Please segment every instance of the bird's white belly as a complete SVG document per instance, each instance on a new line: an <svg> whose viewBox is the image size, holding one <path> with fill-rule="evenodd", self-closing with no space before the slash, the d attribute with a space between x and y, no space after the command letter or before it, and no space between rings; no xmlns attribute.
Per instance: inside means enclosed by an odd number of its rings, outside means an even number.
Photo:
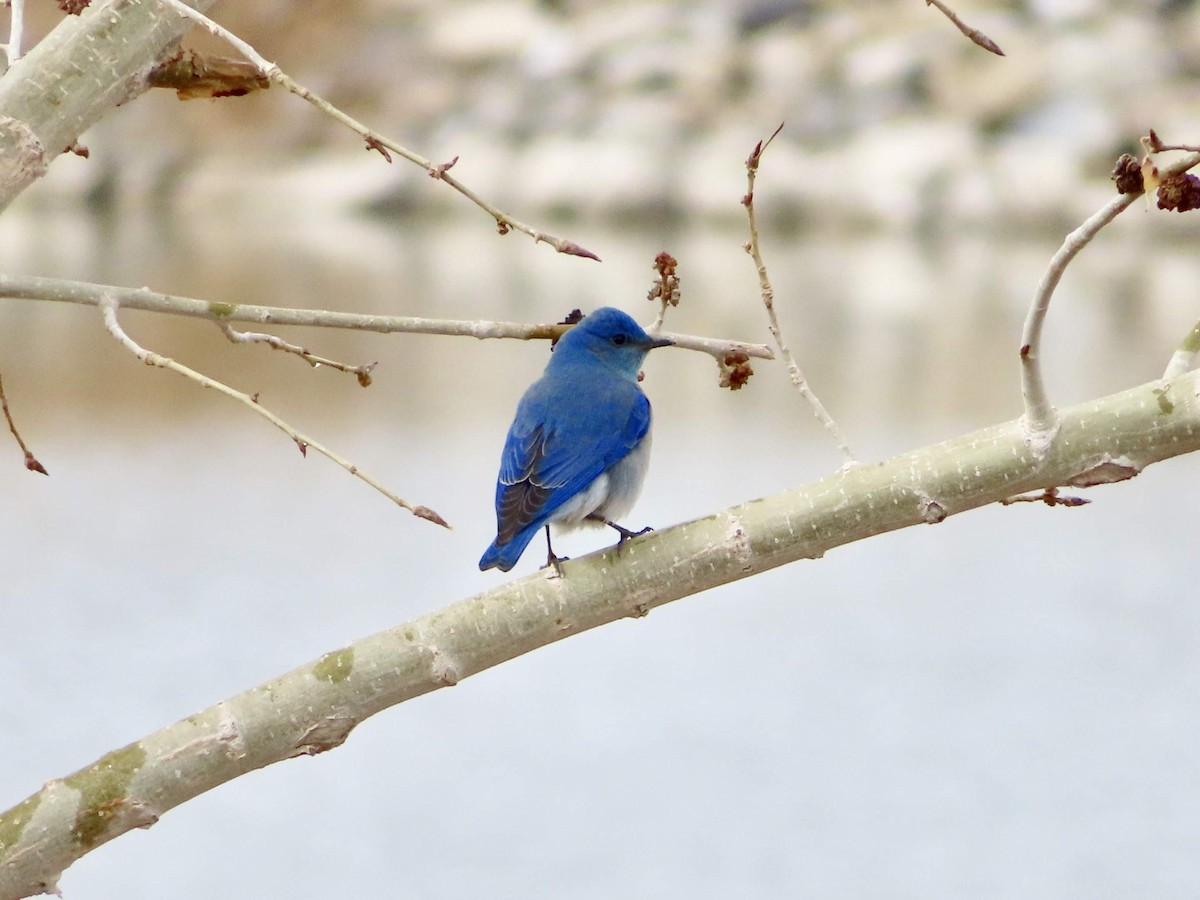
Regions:
<svg viewBox="0 0 1200 900"><path fill-rule="evenodd" d="M597 477L588 487L564 503L549 519L558 531L566 531L578 527L582 524L604 524L587 520L588 516L595 513L607 520L616 522L627 515L634 505L640 492L648 466L651 438L649 430L636 448L617 464Z"/></svg>

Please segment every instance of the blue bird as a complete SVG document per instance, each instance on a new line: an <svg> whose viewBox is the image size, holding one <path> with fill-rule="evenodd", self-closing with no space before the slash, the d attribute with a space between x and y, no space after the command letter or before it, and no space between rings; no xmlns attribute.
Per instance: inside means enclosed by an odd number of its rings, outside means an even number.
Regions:
<svg viewBox="0 0 1200 900"><path fill-rule="evenodd" d="M497 536L478 562L481 569L511 570L537 531L546 528L548 564L559 568L550 540L550 524L563 531L590 522L609 525L620 533L620 543L635 534L614 522L632 510L647 468L651 437L651 406L638 384L639 371L648 352L673 342L649 336L627 313L606 306L583 318L557 342L542 377L527 390L520 402L504 445L496 491Z"/></svg>

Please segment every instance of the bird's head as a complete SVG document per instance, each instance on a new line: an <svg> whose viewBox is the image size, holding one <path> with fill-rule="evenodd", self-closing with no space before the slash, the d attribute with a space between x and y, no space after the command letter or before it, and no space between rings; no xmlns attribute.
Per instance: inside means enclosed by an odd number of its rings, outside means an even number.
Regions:
<svg viewBox="0 0 1200 900"><path fill-rule="evenodd" d="M611 307L602 307L585 317L559 340L554 350L554 357L561 359L581 357L584 353L596 358L603 364L636 381L646 354L652 349L671 345L673 341L650 336L627 313Z"/></svg>

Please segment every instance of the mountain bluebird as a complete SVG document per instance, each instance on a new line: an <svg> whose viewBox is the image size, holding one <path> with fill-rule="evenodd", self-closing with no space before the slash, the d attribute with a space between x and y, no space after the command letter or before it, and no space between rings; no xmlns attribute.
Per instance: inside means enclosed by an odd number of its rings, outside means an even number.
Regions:
<svg viewBox="0 0 1200 900"><path fill-rule="evenodd" d="M587 316L558 341L543 374L523 395L505 442L496 489L497 537L479 560L480 569L511 570L537 531L546 527L548 564L559 565L550 543L550 523L562 531L591 521L618 529L621 542L635 534L614 522L632 510L646 471L651 440L651 405L638 385L639 370L649 349L670 345L672 341L650 337L628 314L606 306Z"/></svg>

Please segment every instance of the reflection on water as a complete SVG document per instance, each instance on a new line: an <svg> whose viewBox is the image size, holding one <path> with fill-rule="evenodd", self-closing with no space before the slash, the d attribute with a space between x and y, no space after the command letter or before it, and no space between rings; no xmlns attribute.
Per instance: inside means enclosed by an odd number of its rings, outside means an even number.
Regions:
<svg viewBox="0 0 1200 900"><path fill-rule="evenodd" d="M994 508L855 545L558 645L376 718L335 753L247 777L167 815L156 829L117 840L72 868L62 886L76 896L158 896L167 880L185 897L355 891L373 897L404 886L451 896L947 896L1181 896L1196 883L1195 692L1200 683L1190 526L1197 461L1183 458L1098 493L1087 509ZM380 363L372 388L261 348L234 347L209 325L129 313L125 326L142 343L241 387L413 500L432 505L457 527L448 533L407 516L321 458L302 459L288 440L228 401L135 361L106 335L94 310L0 300L0 363L16 414L51 479L26 474L13 445L0 454L5 558L0 623L0 714L8 737L0 762L0 807L112 748L337 646L498 582L474 568L489 535L495 459L517 397L544 364L544 347L511 342L293 331L285 335L329 356ZM500 240L478 217L428 224L235 220L222 227L9 216L0 219L6 270L105 281L227 301L435 316L548 320L571 308L617 304L645 318L652 257L667 248L680 260L685 302L668 323L677 330L764 341L756 281L739 232L571 233L606 262L566 259L515 235ZM816 388L864 458L876 459L1018 414L1015 351L1026 304L1054 246L966 235L914 241L887 234L802 234L769 236L764 247L788 336ZM635 524L668 525L820 476L838 464L837 451L792 394L779 364L763 364L742 393L720 393L711 360L674 350L648 361L646 388L656 408L655 456ZM1064 278L1047 331L1049 387L1061 405L1152 379L1196 317L1194 247L1138 247L1135 230L1114 230ZM584 533L563 550L586 553L598 538Z"/></svg>

